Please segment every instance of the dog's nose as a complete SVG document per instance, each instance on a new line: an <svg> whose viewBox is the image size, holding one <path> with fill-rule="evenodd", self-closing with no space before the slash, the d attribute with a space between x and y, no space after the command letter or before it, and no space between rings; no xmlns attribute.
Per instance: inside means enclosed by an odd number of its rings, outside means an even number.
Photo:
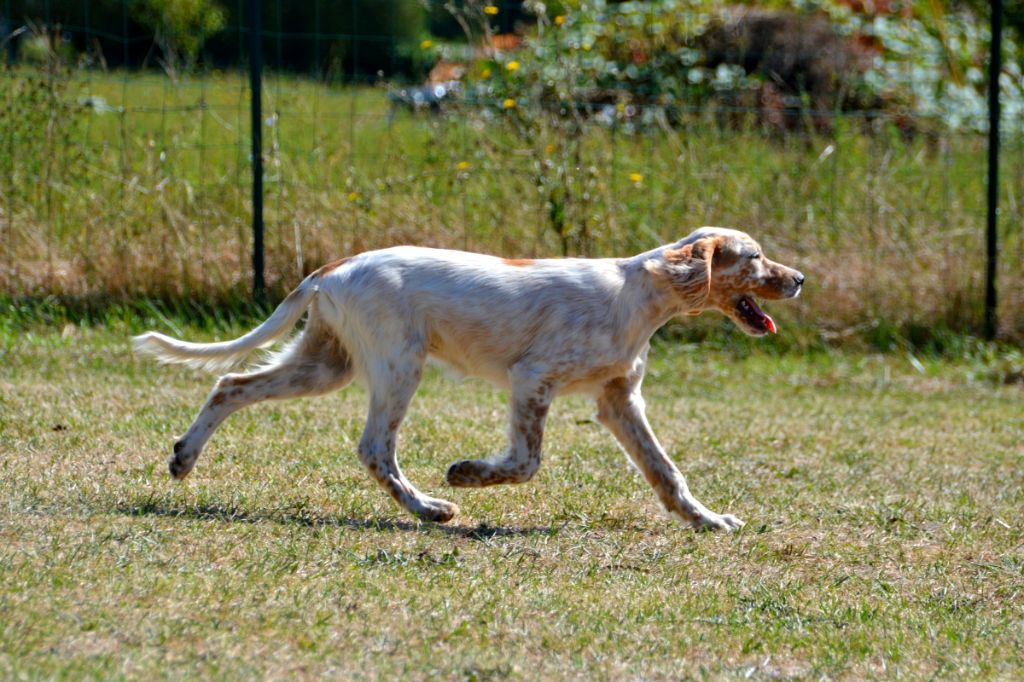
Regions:
<svg viewBox="0 0 1024 682"><path fill-rule="evenodd" d="M805 278L803 274L798 271L794 275L794 281L797 286L802 286L804 282Z"/></svg>

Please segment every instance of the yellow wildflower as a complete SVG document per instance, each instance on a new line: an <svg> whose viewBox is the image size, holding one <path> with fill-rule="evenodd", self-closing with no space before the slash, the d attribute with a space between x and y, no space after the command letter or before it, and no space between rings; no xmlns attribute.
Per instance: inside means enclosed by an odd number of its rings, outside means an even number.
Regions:
<svg viewBox="0 0 1024 682"><path fill-rule="evenodd" d="M554 24L558 26L560 26L564 24L565 20L565 16L563 15L559 15L554 17Z"/></svg>
<svg viewBox="0 0 1024 682"><path fill-rule="evenodd" d="M555 145L550 143L545 146L545 153L548 155L552 154L555 150Z"/></svg>
<svg viewBox="0 0 1024 682"><path fill-rule="evenodd" d="M638 172L634 172L629 174L629 178L632 183L638 184L642 183L643 179L643 174Z"/></svg>
<svg viewBox="0 0 1024 682"><path fill-rule="evenodd" d="M508 98L503 101L503 109L510 109L516 107L516 102L513 98Z"/></svg>
<svg viewBox="0 0 1024 682"><path fill-rule="evenodd" d="M432 48L433 44L432 40L426 39L427 40L423 40L420 44L421 49L427 49Z"/></svg>
<svg viewBox="0 0 1024 682"><path fill-rule="evenodd" d="M470 168L471 164L467 161L461 161L456 165L456 169L460 171L466 170Z"/></svg>
<svg viewBox="0 0 1024 682"><path fill-rule="evenodd" d="M506 63L506 69L510 71L517 71L520 67L520 63L515 60Z"/></svg>
<svg viewBox="0 0 1024 682"><path fill-rule="evenodd" d="M358 192L354 191L348 194L348 199L350 202L354 202L358 200L360 198L360 194Z"/></svg>
<svg viewBox="0 0 1024 682"><path fill-rule="evenodd" d="M489 78L492 74L492 72L490 68L486 68L481 72L481 76L484 80L485 79Z"/></svg>
<svg viewBox="0 0 1024 682"><path fill-rule="evenodd" d="M493 5L488 5L484 7L484 13L491 16L498 15L499 11L498 7Z"/></svg>

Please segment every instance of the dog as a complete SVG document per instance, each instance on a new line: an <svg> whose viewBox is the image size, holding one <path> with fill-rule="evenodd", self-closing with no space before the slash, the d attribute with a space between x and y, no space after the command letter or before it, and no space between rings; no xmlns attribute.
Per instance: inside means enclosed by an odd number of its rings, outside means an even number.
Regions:
<svg viewBox="0 0 1024 682"><path fill-rule="evenodd" d="M483 378L511 392L509 446L497 457L458 460L447 469L446 482L455 488L526 482L539 470L545 419L553 398L564 393L584 393L596 399L598 421L609 429L669 512L696 529L733 530L744 525L736 516L711 512L692 495L682 474L666 454L647 422L641 390L651 335L671 318L712 309L725 314L750 336L776 333L776 324L754 300L798 297L805 278L799 271L767 259L758 243L745 233L731 229L704 226L681 240L626 259L508 259L459 251L403 246L362 253L324 265L303 280L262 324L234 341L202 344L183 342L152 331L134 338L135 350L163 361L221 370L287 333L308 309L306 326L264 366L250 373L222 375L185 435L175 443L168 467L178 480L190 474L207 440L228 415L258 401L325 394L360 379L369 389L369 412L357 454L371 475L404 510L426 521L447 522L459 512L454 503L422 494L403 474L396 458L397 434L429 357L462 374Z"/></svg>

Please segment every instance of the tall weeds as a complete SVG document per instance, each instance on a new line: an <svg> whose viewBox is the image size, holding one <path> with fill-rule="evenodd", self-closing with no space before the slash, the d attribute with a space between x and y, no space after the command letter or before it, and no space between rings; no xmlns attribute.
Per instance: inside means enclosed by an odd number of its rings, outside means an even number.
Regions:
<svg viewBox="0 0 1024 682"><path fill-rule="evenodd" d="M655 123L632 132L580 118L577 133L567 136L564 123L545 125L542 113L528 117L471 108L436 117L388 111L387 99L376 89L330 89L305 81L272 76L265 106L267 256L269 289L279 297L313 267L338 255L406 242L515 255L624 255L675 239L704 224L734 225L752 232L778 259L794 263L808 274L808 288L798 303L771 311L837 339L878 330L976 329L981 323L983 255L985 142L977 136L904 136L882 129L868 132L854 122L841 123L826 134L803 130L779 139L739 120L726 128L698 113L675 127ZM109 300L149 297L181 300L246 298L250 286L250 170L246 97L241 77L217 73L173 83L160 77L131 74L37 75L11 69L4 73L3 115L0 119L0 292L13 297L48 295ZM1024 340L1024 203L1024 156L1020 142L1010 140L1004 154L1000 332L1004 338Z"/></svg>

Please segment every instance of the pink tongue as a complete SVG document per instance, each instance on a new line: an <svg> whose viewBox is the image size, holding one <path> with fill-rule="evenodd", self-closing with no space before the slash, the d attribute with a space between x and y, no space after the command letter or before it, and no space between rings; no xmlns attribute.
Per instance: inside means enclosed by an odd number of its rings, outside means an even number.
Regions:
<svg viewBox="0 0 1024 682"><path fill-rule="evenodd" d="M753 311L762 318L769 332L774 334L777 333L777 327L773 319L762 310L759 307L753 299L747 297L747 302Z"/></svg>

